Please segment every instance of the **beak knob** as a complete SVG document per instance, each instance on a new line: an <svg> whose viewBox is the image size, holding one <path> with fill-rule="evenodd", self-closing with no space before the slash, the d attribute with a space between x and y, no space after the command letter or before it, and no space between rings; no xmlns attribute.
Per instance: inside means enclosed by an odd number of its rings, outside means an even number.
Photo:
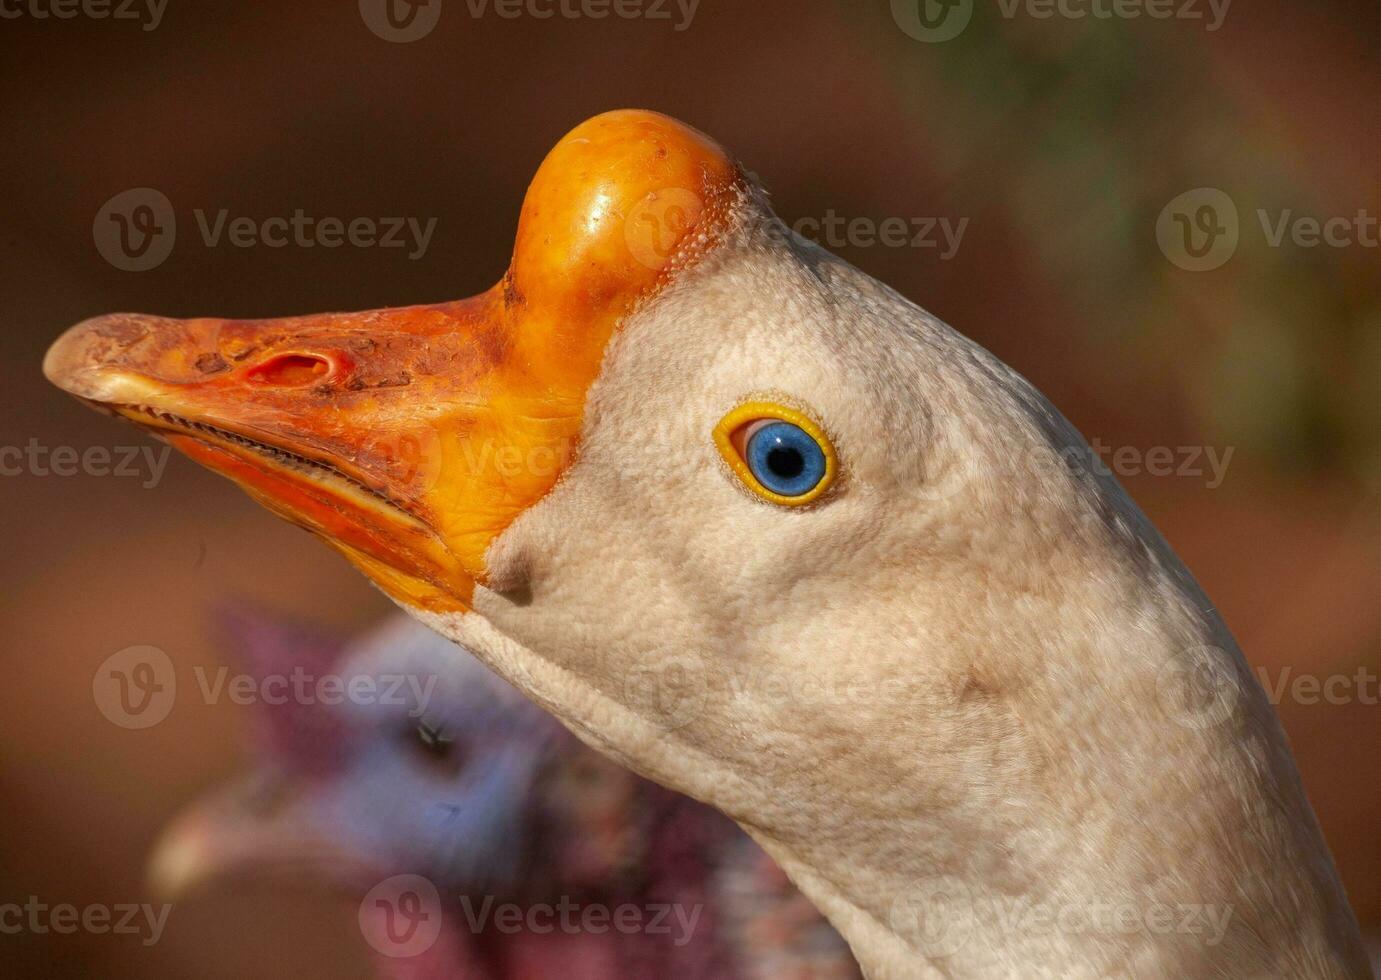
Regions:
<svg viewBox="0 0 1381 980"><path fill-rule="evenodd" d="M715 245L725 217L747 186L742 172L721 146L700 131L667 116L646 110L617 110L594 117L571 131L551 150L532 181L522 209L512 263L506 282L512 299L526 306L536 321L525 330L520 342L544 360L554 355L568 368L574 355L581 373L592 379L616 319L657 291L681 266ZM587 328L584 338L568 335L572 324Z"/></svg>

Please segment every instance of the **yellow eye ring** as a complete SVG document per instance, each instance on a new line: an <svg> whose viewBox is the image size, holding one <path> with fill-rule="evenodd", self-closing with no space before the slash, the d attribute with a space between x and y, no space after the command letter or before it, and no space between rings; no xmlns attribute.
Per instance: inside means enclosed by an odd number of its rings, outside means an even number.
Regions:
<svg viewBox="0 0 1381 980"><path fill-rule="evenodd" d="M772 402L752 401L740 405L725 415L715 427L713 436L717 449L739 481L760 498L780 506L799 507L816 501L829 490L838 473L838 461L832 442L816 422L799 411ZM785 437L787 451L796 454L799 471L788 475L774 474L764 468L763 447L755 446L756 435L749 430L764 431L754 423L766 423L774 433Z"/></svg>

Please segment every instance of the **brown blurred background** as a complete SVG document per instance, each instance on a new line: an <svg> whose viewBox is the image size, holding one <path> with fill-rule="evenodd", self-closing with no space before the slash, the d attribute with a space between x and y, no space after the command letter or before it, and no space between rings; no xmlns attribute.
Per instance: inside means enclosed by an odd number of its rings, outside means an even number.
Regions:
<svg viewBox="0 0 1381 980"><path fill-rule="evenodd" d="M1369 672L1370 684L1334 705L1286 695L1278 708L1364 929L1381 934L1381 707L1373 703L1381 666L1381 277L1381 250L1364 244L1271 247L1257 217L1381 215L1380 8L1373 0L1237 0L1215 31L1203 20L1003 17L997 0L980 0L960 37L923 44L902 31L886 0L702 0L691 19L672 1L668 19L507 18L447 0L431 33L407 44L381 40L350 0L277 4L168 2L155 26L142 0L138 20L34 17L29 0L0 0L1 65L3 447L154 445L46 387L38 368L47 342L82 317L117 310L252 317L452 299L485 289L503 271L524 186L547 149L578 120L614 106L653 107L692 122L729 146L767 183L784 218L968 218L958 250L854 242L836 250L968 333L1032 379L1090 438L1111 449L1195 446L1233 452L1226 472L1121 475L1219 605L1252 662L1274 679ZM191 463L173 458L161 478L40 474L28 463L0 478L5 528L0 613L0 902L151 902L142 868L158 829L181 804L236 769L244 708L184 696L161 725L137 731L113 726L93 704L92 673L112 653L136 643L165 649L189 689L194 665L219 666L207 614L225 596L242 596L343 631L384 614L387 604L339 559ZM351 904L306 886L248 888L178 904L158 944L130 936L0 934L0 974L38 977L367 976ZM289 217L299 208L313 216L436 219L428 249L206 246L193 213ZM117 269L96 249L92 223L110 197L141 186L165 193L177 213L177 245L165 262L143 273ZM1157 216L1182 192L1221 188L1241 213L1238 252L1214 271L1183 271L1157 247Z"/></svg>

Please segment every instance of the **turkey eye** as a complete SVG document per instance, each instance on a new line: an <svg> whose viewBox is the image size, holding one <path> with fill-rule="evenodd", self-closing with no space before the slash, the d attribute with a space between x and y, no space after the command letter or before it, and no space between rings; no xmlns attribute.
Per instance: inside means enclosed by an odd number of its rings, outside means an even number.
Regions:
<svg viewBox="0 0 1381 980"><path fill-rule="evenodd" d="M805 495L817 487L825 475L827 466L824 451L810 435L794 424L782 421L754 423L746 439L746 461L752 473L765 488L778 495L794 498Z"/></svg>
<svg viewBox="0 0 1381 980"><path fill-rule="evenodd" d="M721 420L714 433L716 444L730 468L747 488L763 499L782 506L799 506L817 499L826 492L836 476L837 462L830 440L815 422L797 410L766 402L749 402L732 411Z"/></svg>
<svg viewBox="0 0 1381 980"><path fill-rule="evenodd" d="M439 755L447 754L453 744L453 740L438 726L434 726L424 721L419 723L416 729L416 736L420 744L429 751Z"/></svg>
<svg viewBox="0 0 1381 980"><path fill-rule="evenodd" d="M447 733L442 726L430 724L424 720L410 733L412 742L418 752L427 763L448 772L458 772L463 766L464 760L453 737Z"/></svg>

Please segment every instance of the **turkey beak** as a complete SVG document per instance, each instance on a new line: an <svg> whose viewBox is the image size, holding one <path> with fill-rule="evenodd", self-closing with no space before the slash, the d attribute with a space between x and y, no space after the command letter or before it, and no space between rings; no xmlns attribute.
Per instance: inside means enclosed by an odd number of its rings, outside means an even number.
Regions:
<svg viewBox="0 0 1381 980"><path fill-rule="evenodd" d="M74 326L53 345L44 364L49 380L81 400L145 427L197 461L231 478L272 511L322 536L401 603L433 611L468 610L475 583L486 582L485 552L492 540L555 485L576 450L587 391L599 371L606 343L624 317L717 240L746 187L741 173L717 145L693 129L655 113L628 110L602 115L580 126L559 143L540 167L524 201L512 263L499 285L472 299L430 306L265 320L169 319L127 313L101 317Z"/></svg>
<svg viewBox="0 0 1381 980"><path fill-rule="evenodd" d="M297 786L251 777L196 802L181 812L159 837L148 864L149 886L161 900L173 902L223 883L263 877L312 877L351 888L377 877L377 870L351 855L331 839L331 829L313 809L309 786Z"/></svg>

